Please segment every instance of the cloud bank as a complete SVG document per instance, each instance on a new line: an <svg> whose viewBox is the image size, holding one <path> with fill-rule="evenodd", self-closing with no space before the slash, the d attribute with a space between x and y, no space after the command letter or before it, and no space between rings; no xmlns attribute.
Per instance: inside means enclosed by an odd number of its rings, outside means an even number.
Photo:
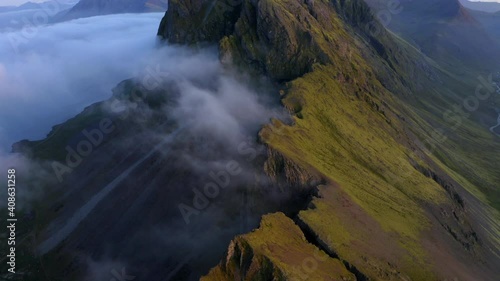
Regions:
<svg viewBox="0 0 500 281"><path fill-rule="evenodd" d="M109 98L113 87L120 81L134 76L148 66L156 51L156 32L162 13L151 13L149 14L122 14L82 19L51 25L33 27L27 38L26 30L6 31L0 32L0 149L4 151L9 150L12 143L21 139L39 139L44 137L53 125L60 123L78 113L85 107L95 102Z"/></svg>
<svg viewBox="0 0 500 281"><path fill-rule="evenodd" d="M0 32L0 169L17 168L28 189L20 200L28 202L44 197L42 189L48 186L64 193L59 199L51 197L51 203L58 207L57 216L38 234L40 255L61 246L70 253L81 256L80 262L72 265L85 272L87 280L107 281L127 273L142 280L156 280L185 275L188 280L196 280L218 261L234 235L248 231L257 225L260 215L280 208L287 195L275 195L262 170L266 148L257 142L257 131L272 117L281 118L287 114L276 107L279 98L272 84L264 79L246 76L221 65L215 49L193 50L176 46L158 46L155 35L162 14L133 14L88 18L36 28L29 40L13 47L11 38L22 36L21 31ZM149 107L141 100L135 104L128 99L117 107L113 100L103 104L119 128L111 141L96 145L59 183L53 170L53 162L41 163L13 154L1 155L15 141L22 139L39 139L49 132L51 127L81 112L83 108L95 102L109 99L112 89L123 80L131 77L146 89L164 96L173 96L176 100L160 108ZM155 142L174 136L162 130L164 119L175 122L182 137L156 147ZM195 206L195 190L206 193L207 186L211 187L206 206ZM67 145L74 149L85 140L80 131L60 148ZM197 212L189 217L189 225L179 208L182 203ZM115 165L108 165L111 158L122 159ZM229 170L240 172L228 174L229 163L236 167ZM89 232L101 239L87 239ZM81 244L86 250L72 248ZM120 128L120 119L127 125ZM162 204L154 204L159 197ZM149 213L147 221L142 216Z"/></svg>

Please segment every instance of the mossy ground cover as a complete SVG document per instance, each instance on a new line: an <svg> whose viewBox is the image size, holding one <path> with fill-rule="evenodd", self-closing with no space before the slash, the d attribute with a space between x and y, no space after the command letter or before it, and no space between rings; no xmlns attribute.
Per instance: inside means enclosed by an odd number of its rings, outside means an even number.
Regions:
<svg viewBox="0 0 500 281"><path fill-rule="evenodd" d="M406 259L401 260L400 267L420 268L416 275L429 274L430 269L426 267L426 258L424 250L419 246L420 233L430 222L420 207L422 203L440 204L446 201L446 194L438 184L416 171L409 160L417 157L396 141L394 135L398 134L396 120L390 119L376 111L366 102L355 97L348 86L336 80L331 68L324 66L292 82L284 101L287 106L300 109L299 113L302 118L295 118L295 125L279 129L281 134L274 134L271 126L262 130L261 138L272 147L280 151L295 162L312 166L332 181L337 183L356 205L360 206L367 215L374 218L384 232L393 233L396 244L406 250ZM335 237L332 243L344 244L344 248L331 247L339 250L341 256L361 258L366 250L352 245L353 237L360 235L365 239L369 239L369 233L364 229L348 229L340 226L347 223L343 217L335 218L335 212L327 208L328 203L318 199L315 209L302 212L300 217L317 232Z"/></svg>
<svg viewBox="0 0 500 281"><path fill-rule="evenodd" d="M354 275L346 269L340 260L331 257L308 242L299 227L289 218L282 213L274 213L263 217L259 228L250 233L238 237L231 243L229 257L223 261L229 265L233 264L228 271L224 272L220 266L215 268L201 281L218 280L240 280L235 273L230 271L246 262L246 257L252 257L247 266L247 273L241 280L270 280L258 275L251 275L256 271L267 266L271 267L273 272L269 274L275 280L356 280ZM237 251L242 256L236 255Z"/></svg>
<svg viewBox="0 0 500 281"><path fill-rule="evenodd" d="M294 113L294 126L286 126L275 120L261 131L260 136L265 143L298 164L318 171L328 180L337 184L347 198L360 208L360 214L367 220L374 220L374 231L381 235L378 243L386 243L395 249L392 256L386 256L383 250L374 253L368 258L369 245L355 245L360 241L369 240L372 234L361 224L351 224L352 215L348 212L340 213L330 202L336 198L319 198L314 201L315 208L301 213L299 217L317 233L324 236L333 236L329 246L341 256L356 263L372 277L379 278L396 267L415 280L432 280L436 278L431 259L421 243L422 235L436 222L426 214L426 206L454 205L444 189L435 181L415 169L415 165L428 168L429 161L451 172L452 178L461 173L472 183L466 186L484 200L489 186L497 181L493 169L483 169L495 158L466 154L473 146L472 138L462 136L463 132L452 132L446 149L441 143L432 155L425 157L423 150L418 144L432 136L436 127L443 124L442 113L455 102L464 98L466 85L470 85L471 70L463 73L469 80L456 77L400 38L389 32L382 32L376 39L366 35L350 36L363 31L363 26L370 18L357 17L341 7L334 13L329 6L323 9L328 17L301 18L300 13L289 14L287 2L266 2L274 13L283 13L277 25L283 25L290 34L306 25L310 36L332 63L315 63L311 72L286 84L283 105ZM238 40L232 36L229 43L223 46L226 50L236 47ZM244 45L256 45L258 39L242 37ZM483 139L487 138L485 130L474 128ZM300 44L308 45L299 38L292 37ZM383 87L381 77L390 82ZM489 140L484 147L495 147ZM390 260L395 262L389 266L384 263ZM473 128L474 122L464 126ZM464 164L469 157L472 163ZM482 177L490 178L483 183ZM374 69L375 65L385 69Z"/></svg>

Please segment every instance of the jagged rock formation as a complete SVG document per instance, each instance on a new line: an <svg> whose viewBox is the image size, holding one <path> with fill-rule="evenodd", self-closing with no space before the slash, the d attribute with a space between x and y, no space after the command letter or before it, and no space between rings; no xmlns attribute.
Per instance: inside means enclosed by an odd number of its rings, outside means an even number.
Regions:
<svg viewBox="0 0 500 281"><path fill-rule="evenodd" d="M327 33L335 28L335 20L329 14L334 8L330 3L321 1L303 3L295 1L230 1L171 1L170 6L160 26L159 34L173 43L191 44L197 42L219 42L221 49L221 56L223 61L250 66L276 80L283 81L289 81L311 71L314 64L328 64L333 63L332 58L338 56L337 50L347 50L346 43ZM358 6L354 5L350 1L337 3L335 8L346 12L344 16L355 24L365 24L373 20L366 6L362 6L364 10L356 10Z"/></svg>
<svg viewBox="0 0 500 281"><path fill-rule="evenodd" d="M498 275L499 228L496 184L500 179L490 166L497 156L481 154L489 160L480 160L470 154L472 145L462 133L447 129L445 141L431 142L429 134L440 120L442 112L456 102L457 96L452 93L457 83L465 87L458 92L465 96L472 86L439 68L437 62L421 54L406 42L384 30L364 2L355 0L337 1L256 0L239 2L194 0L190 1L172 0L158 33L171 43L194 44L205 42L218 44L221 60L270 77L282 86L282 102L294 115L294 124L289 126L276 121L261 130L260 139L273 151L266 169L274 177L291 184L318 174L322 183L308 208L300 212L295 220L312 243L333 257L338 257L359 280L492 280ZM246 260L246 254L257 250L241 236L232 242L227 259L207 275L206 280L247 280L247 275L256 280L295 280L282 275L277 251L261 252L250 273L245 266L249 263L231 263L232 259ZM446 1L440 1L447 9L438 11L459 21L470 20L459 4L449 6ZM482 145L499 147L484 128L477 136ZM426 105L437 92L441 92L439 110ZM265 231L258 230L250 235L266 241ZM464 158L478 168L473 171L461 164ZM467 131L476 131L474 121L462 128ZM449 149L444 142L455 145L454 151ZM478 189L490 199L477 194ZM263 279L256 272L259 265ZM304 280L321 280L306 276Z"/></svg>
<svg viewBox="0 0 500 281"><path fill-rule="evenodd" d="M243 235L233 240L229 246L225 259L205 277L201 278L202 281L219 280L271 280L275 281L286 280L330 280L341 281L356 280L355 276L336 258L331 257L307 241L304 235L297 225L282 213L277 213L263 216L260 227L252 233Z"/></svg>

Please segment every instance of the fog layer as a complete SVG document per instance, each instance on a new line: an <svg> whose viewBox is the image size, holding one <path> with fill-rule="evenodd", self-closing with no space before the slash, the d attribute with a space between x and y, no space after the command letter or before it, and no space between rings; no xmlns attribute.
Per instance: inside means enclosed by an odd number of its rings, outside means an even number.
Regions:
<svg viewBox="0 0 500 281"><path fill-rule="evenodd" d="M149 65L156 47L156 32L162 13L151 13L149 14L126 14L87 18L57 24L26 28L14 31L0 31L0 150L8 151L12 143L21 139L39 139L44 137L53 125L64 122L68 118L78 113L85 107L95 102L109 98L113 87L120 81L137 75Z"/></svg>

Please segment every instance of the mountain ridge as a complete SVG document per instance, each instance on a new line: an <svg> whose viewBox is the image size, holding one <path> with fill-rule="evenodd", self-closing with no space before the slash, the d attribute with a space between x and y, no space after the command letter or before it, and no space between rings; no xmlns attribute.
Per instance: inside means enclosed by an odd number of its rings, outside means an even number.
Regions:
<svg viewBox="0 0 500 281"><path fill-rule="evenodd" d="M207 10L206 1L189 2L196 8L182 14L175 9L186 6L174 4L166 14L159 31L169 42L191 44L199 40L219 41L221 59L248 66L278 81L287 81L282 100L284 104L294 115L294 125L289 127L277 122L273 127L286 127L277 136L271 128L264 128L259 135L264 143L304 169L319 172L327 183L309 209L299 212L300 221L315 233L327 248L370 278L388 280L407 278L414 280L440 280L456 277L467 280L479 275L485 280L494 280L493 263L487 271L478 264L468 272L463 265L469 262L447 253L444 264L426 253L435 247L444 248L445 253L473 250L477 255L484 255L492 263L498 255L498 247L491 252L483 244L495 245L487 233L479 234L475 231L483 227L474 224L461 203L467 192L455 179L443 180L449 171L440 168L440 159L429 157L408 134L404 140L396 137L406 126L400 110L408 110L400 102L405 100L404 96L391 97L387 90L404 89L410 92L423 92L401 82L406 80L399 68L407 65L404 61L394 60L396 53L384 51L387 47L408 49L408 55L415 51L401 45L396 38L382 30L378 37L366 32L363 25L373 21L368 8L360 1L334 1L331 7L327 2L263 1L243 2L241 8L226 18L219 14L217 5L211 10L214 15L198 16ZM373 143L394 138L395 142L385 149L395 152L396 148L412 147L413 153L403 152L399 160L378 155L387 165L406 166L409 174L399 173L397 177L413 176L403 182L421 181L414 188L427 186L421 195L413 194L412 188L400 186L401 182L382 183L366 174L370 184L386 188L376 188L380 194L372 194L362 182L349 177L348 167L369 166L387 180L387 171L395 169L372 166L370 158L366 158L370 149L381 150ZM374 141L356 145L364 148L367 154L355 156L355 163L332 164L315 158L326 157L348 159L353 155L346 141L357 142L362 134L372 136ZM379 61L384 60L385 69L401 80L390 88L384 89L365 60ZM382 229L367 230L360 226L346 230L356 208L351 206L359 206L363 217L375 219ZM383 245L406 245L400 248L396 246L388 257L382 250L365 254L371 245L357 246L347 237L354 236L356 241L366 241L375 234L379 235L375 243ZM357 119L351 120L340 117L347 111L354 117L356 110L348 101L362 108L364 114L381 114L369 116L384 133L371 133L364 117L357 115ZM457 20L476 25L457 1L444 15L452 22ZM221 264L207 276L208 280L232 280L234 268L227 269ZM427 233L429 241L440 241L436 246L422 246L418 233L430 226L416 227L426 223L439 226ZM350 207L342 211L333 203L339 195L331 195L336 185ZM394 195L406 204L390 207L383 197ZM190 26L189 16L208 19L201 28ZM456 221L438 212L440 208L456 214L461 218ZM406 213L419 214L412 223L400 218ZM476 208L489 208L477 201L471 197L468 202ZM434 68L431 63L424 69L413 68L414 72L426 77L425 69ZM465 268L461 272L446 271L446 265ZM386 228L400 234L390 238L383 235ZM428 80L424 83L439 88L442 82ZM287 72L289 62L297 67L295 73ZM319 60L313 62L308 56L309 52L318 55ZM385 194L383 189L395 187L393 195ZM402 208L400 212L381 211L385 208ZM328 95L334 96L342 106L338 108ZM216 23L220 22L227 26L234 22L234 31ZM380 211L394 220L389 222L379 215ZM455 238L455 243L443 238L451 233ZM497 233L497 224L486 227ZM354 128L361 126L365 130L356 134ZM420 264L404 264L407 258ZM302 138L301 133L316 141L312 142ZM435 69L439 76L446 77L445 73ZM277 70L269 64L279 62ZM411 113L404 118L419 118ZM420 205L421 200L430 200L428 204ZM339 143L338 147L331 144L332 139ZM321 147L327 147L333 151L326 152ZM402 253L406 258L394 258ZM198 32L209 35L204 39ZM483 237L476 241L476 234ZM435 264L429 268L423 264ZM335 217L327 221L326 216ZM282 280L275 276L273 280ZM358 173L365 169L360 167Z"/></svg>
<svg viewBox="0 0 500 281"><path fill-rule="evenodd" d="M216 1L196 0L172 0L157 33L170 44L190 45L192 50L214 44L225 70L250 73L251 81L271 80L270 90L263 93L277 99L291 116L290 122L274 118L254 131L252 144L260 148L250 174L234 178L230 186L210 206L195 222L186 226L178 224L176 202L194 201L190 186L202 186L210 179L190 164L190 156L204 164L234 159L243 164L248 155L231 153L235 148L219 142L215 131L176 133L181 128L171 115L182 94L174 79L155 91L145 89L132 79L119 84L112 99L92 106L74 118L57 127L43 142L22 142L15 147L37 159L65 162L64 147L80 132L105 117L115 121L116 130L58 186L64 194L50 194L53 205L39 210L46 221L70 217L74 210L91 198L145 155L150 155L127 180L120 183L118 192L96 207L96 211L57 247L41 258L45 267L59 273L55 280L67 278L83 279L82 261L73 252L101 257L104 251L99 243L104 240L114 257L129 258L133 271L149 280L159 275L185 280L311 280L494 280L499 273L500 239L500 194L497 186L500 176L491 164L500 158L500 143L479 120L490 120L489 105L499 100L491 94L487 108L481 107L457 124L450 124L457 116L442 115L475 92L478 70L467 64L455 69L443 64L439 52L424 52L384 27L362 0L309 1L281 0ZM149 250L155 253L173 249L175 255L153 264L128 248L142 245L141 228L167 222L174 226L160 229L155 238L166 243ZM123 119L106 110L116 101L137 102ZM37 241L50 237L51 230L47 222L40 222ZM174 139L159 151L154 150L162 140L163 134ZM455 7L444 15L453 20L461 10ZM208 227L223 238L210 237ZM221 260L219 250L225 248L227 252ZM218 86L201 84L201 90ZM215 250L206 245L218 244Z"/></svg>

